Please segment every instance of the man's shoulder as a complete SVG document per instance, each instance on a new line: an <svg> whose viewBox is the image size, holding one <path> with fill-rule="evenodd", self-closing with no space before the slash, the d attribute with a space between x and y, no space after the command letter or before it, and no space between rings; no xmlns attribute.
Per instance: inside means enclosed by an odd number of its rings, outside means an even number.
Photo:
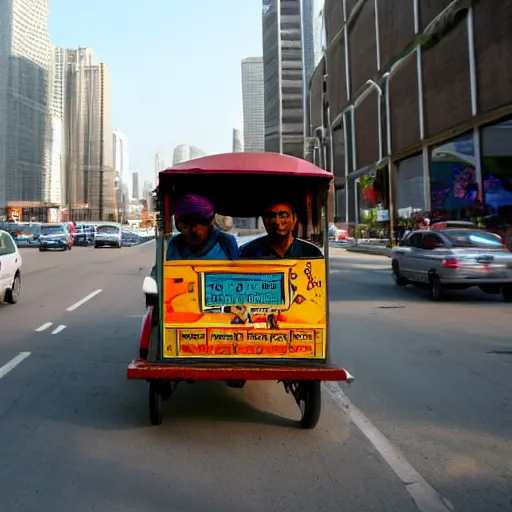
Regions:
<svg viewBox="0 0 512 512"><path fill-rule="evenodd" d="M322 257L323 254L319 247L308 241L297 238L296 242L299 246L302 257Z"/></svg>
<svg viewBox="0 0 512 512"><path fill-rule="evenodd" d="M254 239L244 244L240 247L240 252L249 253L260 248L261 246L265 244L268 238L266 235Z"/></svg>
<svg viewBox="0 0 512 512"><path fill-rule="evenodd" d="M233 235L229 233L222 231L223 230L218 230L218 234L219 238L226 240L232 241L236 242L236 237Z"/></svg>

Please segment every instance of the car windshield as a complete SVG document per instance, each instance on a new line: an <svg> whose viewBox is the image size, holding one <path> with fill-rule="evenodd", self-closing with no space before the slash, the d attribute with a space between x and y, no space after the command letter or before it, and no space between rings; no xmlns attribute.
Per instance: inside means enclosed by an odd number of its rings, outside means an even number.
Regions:
<svg viewBox="0 0 512 512"><path fill-rule="evenodd" d="M464 247L487 248L504 248L504 245L501 239L495 234L488 232L476 230L451 230L444 233L444 234L455 247Z"/></svg>
<svg viewBox="0 0 512 512"><path fill-rule="evenodd" d="M97 229L98 234L99 233L108 234L117 234L118 232L118 228L114 226L99 226Z"/></svg>
<svg viewBox="0 0 512 512"><path fill-rule="evenodd" d="M41 229L41 234L43 235L47 235L64 234L64 230L62 226L43 226Z"/></svg>

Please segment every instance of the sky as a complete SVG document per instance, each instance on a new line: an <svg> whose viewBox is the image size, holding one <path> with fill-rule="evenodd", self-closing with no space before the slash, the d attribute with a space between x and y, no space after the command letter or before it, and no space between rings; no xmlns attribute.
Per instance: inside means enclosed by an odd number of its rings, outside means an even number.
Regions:
<svg viewBox="0 0 512 512"><path fill-rule="evenodd" d="M167 166L171 164L173 148L180 144L193 144L210 154L232 151L232 128L242 129L241 59L262 55L261 18L261 0L149 0L129 2L125 0L89 0L82 2L67 0L50 0L50 36L53 44L68 48L83 46L91 47L99 59L110 68L112 87L112 115L113 129L123 132L129 139L131 171L140 171L142 182L147 179L154 182L154 155L159 152Z"/></svg>

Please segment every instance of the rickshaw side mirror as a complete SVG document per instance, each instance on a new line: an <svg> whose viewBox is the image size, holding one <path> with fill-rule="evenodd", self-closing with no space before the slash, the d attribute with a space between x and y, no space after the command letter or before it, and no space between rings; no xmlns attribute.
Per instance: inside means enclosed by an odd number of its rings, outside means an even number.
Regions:
<svg viewBox="0 0 512 512"><path fill-rule="evenodd" d="M157 282L152 278L153 277L147 276L144 280L142 288L143 292L147 295L157 295L158 293L158 289Z"/></svg>

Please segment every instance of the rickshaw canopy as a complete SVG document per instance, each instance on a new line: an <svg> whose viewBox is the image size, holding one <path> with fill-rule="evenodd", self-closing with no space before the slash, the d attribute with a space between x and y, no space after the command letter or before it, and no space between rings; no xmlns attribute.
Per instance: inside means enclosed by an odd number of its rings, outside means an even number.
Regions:
<svg viewBox="0 0 512 512"><path fill-rule="evenodd" d="M195 159L175 165L160 172L160 178L168 175L207 174L268 175L295 177L314 178L329 181L333 178L333 174L306 161L292 156L277 153L257 152L239 153L230 153L208 156Z"/></svg>
<svg viewBox="0 0 512 512"><path fill-rule="evenodd" d="M306 161L292 156L275 153L231 153L208 156L181 163L160 172L157 190L160 197L164 195L177 196L191 192L208 197L215 203L217 214L244 217L257 217L264 203L274 200L278 201L286 199L294 205L302 218L305 211L305 199L307 195L314 197L327 192L329 184L333 178L333 174Z"/></svg>

